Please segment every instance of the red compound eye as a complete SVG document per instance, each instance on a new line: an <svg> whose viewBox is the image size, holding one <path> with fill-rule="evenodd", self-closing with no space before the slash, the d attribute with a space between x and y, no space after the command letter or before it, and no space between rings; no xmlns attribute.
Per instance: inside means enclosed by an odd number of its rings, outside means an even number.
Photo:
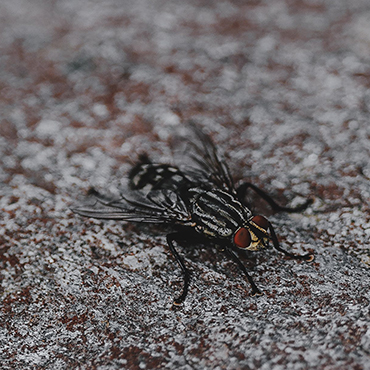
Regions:
<svg viewBox="0 0 370 370"><path fill-rule="evenodd" d="M265 217L258 215L256 216L255 216L250 220L258 226L265 230L267 230L269 226L269 223Z"/></svg>
<svg viewBox="0 0 370 370"><path fill-rule="evenodd" d="M246 248L250 245L251 241L251 236L249 232L246 228L242 227L236 233L234 237L234 242L237 247L245 249Z"/></svg>

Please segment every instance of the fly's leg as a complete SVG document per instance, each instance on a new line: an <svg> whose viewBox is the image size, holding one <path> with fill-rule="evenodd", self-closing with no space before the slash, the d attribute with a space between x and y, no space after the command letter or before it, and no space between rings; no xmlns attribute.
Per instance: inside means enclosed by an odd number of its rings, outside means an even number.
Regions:
<svg viewBox="0 0 370 370"><path fill-rule="evenodd" d="M234 251L228 247L225 247L224 251L231 259L235 261L246 276L251 286L252 290L252 291L251 295L254 296L258 295L262 295L261 291L260 291L247 271L247 269Z"/></svg>
<svg viewBox="0 0 370 370"><path fill-rule="evenodd" d="M280 247L276 234L270 222L268 222L271 238L273 242L274 248L283 253L287 256L293 259L303 260L309 262L313 261L314 257L314 255L312 254L298 255L291 253Z"/></svg>
<svg viewBox="0 0 370 370"><path fill-rule="evenodd" d="M289 213L300 212L306 209L313 201L312 199L308 199L306 202L299 206L295 207L287 207L281 206L272 199L267 193L251 183L246 182L237 187L237 193L240 200L244 199L246 192L248 188L252 189L253 191L268 203L275 212L287 212Z"/></svg>
<svg viewBox="0 0 370 370"><path fill-rule="evenodd" d="M178 233L171 233L167 235L167 241L171 251L174 256L176 260L180 266L183 273L184 278L184 282L182 294L178 297L174 299L174 305L181 305L181 304L185 299L187 295L190 279L190 273L188 269L187 269L183 260L178 253L175 248L173 242L180 239L183 239L182 234Z"/></svg>

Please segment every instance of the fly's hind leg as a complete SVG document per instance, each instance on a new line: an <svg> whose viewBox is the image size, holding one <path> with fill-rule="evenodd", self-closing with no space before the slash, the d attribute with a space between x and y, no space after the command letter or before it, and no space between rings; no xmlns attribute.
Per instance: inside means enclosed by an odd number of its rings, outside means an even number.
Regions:
<svg viewBox="0 0 370 370"><path fill-rule="evenodd" d="M237 189L237 193L240 200L243 200L245 196L248 189L252 189L255 193L267 202L275 212L287 212L289 213L300 212L306 209L313 201L312 199L308 199L306 202L299 206L295 207L285 207L280 205L273 200L266 192L249 182L242 183Z"/></svg>
<svg viewBox="0 0 370 370"><path fill-rule="evenodd" d="M175 298L173 304L176 305L181 305L181 304L185 299L187 295L190 279L190 273L188 269L187 269L183 260L180 256L176 250L174 246L174 241L183 240L184 238L183 234L182 234L178 232L174 232L176 233L171 233L167 235L167 241L170 249L173 255L180 266L183 273L184 278L184 282L182 294L179 297Z"/></svg>

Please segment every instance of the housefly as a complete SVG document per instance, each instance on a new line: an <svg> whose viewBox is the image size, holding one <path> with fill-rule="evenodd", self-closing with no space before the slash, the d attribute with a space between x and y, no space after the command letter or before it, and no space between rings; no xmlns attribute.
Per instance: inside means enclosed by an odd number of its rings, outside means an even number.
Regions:
<svg viewBox="0 0 370 370"><path fill-rule="evenodd" d="M271 241L274 248L293 259L310 261L314 258L313 254L296 255L283 249L280 245L272 224L264 216L254 215L245 202L247 190L251 190L268 203L275 212L301 212L312 203L310 199L300 206L293 208L279 206L266 192L249 182L244 182L236 187L224 157L220 155L210 137L194 125L192 126L197 143L189 142L193 166L183 167L152 162L147 155L142 155L128 174L129 184L126 190L120 192L119 198L110 198L93 189L88 192L95 200L94 206L82 206L71 210L80 215L99 219L114 220L142 223L163 224L169 226L171 231L167 235L167 242L170 250L181 268L184 280L182 292L174 301L174 305L180 305L187 296L191 274L174 246L182 241L193 241L218 245L241 269L250 283L253 295L261 295L260 291L237 254L237 250L257 250L267 247Z"/></svg>

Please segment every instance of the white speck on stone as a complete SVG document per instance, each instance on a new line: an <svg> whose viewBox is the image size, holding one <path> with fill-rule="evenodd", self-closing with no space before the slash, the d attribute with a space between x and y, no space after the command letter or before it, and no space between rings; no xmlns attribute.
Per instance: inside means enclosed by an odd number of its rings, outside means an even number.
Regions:
<svg viewBox="0 0 370 370"><path fill-rule="evenodd" d="M59 132L60 132L62 125L62 123L58 121L49 119L43 119L45 120L41 120L37 126L36 131L41 137L50 137L55 135Z"/></svg>
<svg viewBox="0 0 370 370"><path fill-rule="evenodd" d="M274 188L279 189L283 189L287 186L284 183L275 179L273 180L272 180L271 184Z"/></svg>
<svg viewBox="0 0 370 370"><path fill-rule="evenodd" d="M169 125L174 126L179 124L180 122L180 120L178 116L170 111L163 113L160 118L162 118L161 119L165 125Z"/></svg>
<svg viewBox="0 0 370 370"><path fill-rule="evenodd" d="M160 138L162 139L160 140L167 140L168 138L171 134L171 129L169 129L173 126L179 125L180 121L179 117L175 114L170 111L164 111L166 112L162 112L157 115L156 120L161 122L164 125L157 125L155 126L155 130Z"/></svg>
<svg viewBox="0 0 370 370"><path fill-rule="evenodd" d="M359 16L354 20L352 28L352 34L357 40L361 41L368 46L370 45L370 12L365 12Z"/></svg>
<svg viewBox="0 0 370 370"><path fill-rule="evenodd" d="M364 231L367 237L369 237L370 235L370 229L365 229Z"/></svg>
<svg viewBox="0 0 370 370"><path fill-rule="evenodd" d="M314 166L318 161L318 155L314 153L311 153L308 157L304 159L303 164L306 167Z"/></svg>
<svg viewBox="0 0 370 370"><path fill-rule="evenodd" d="M92 109L94 114L102 118L106 118L109 114L108 108L104 104L100 103L95 103Z"/></svg>

